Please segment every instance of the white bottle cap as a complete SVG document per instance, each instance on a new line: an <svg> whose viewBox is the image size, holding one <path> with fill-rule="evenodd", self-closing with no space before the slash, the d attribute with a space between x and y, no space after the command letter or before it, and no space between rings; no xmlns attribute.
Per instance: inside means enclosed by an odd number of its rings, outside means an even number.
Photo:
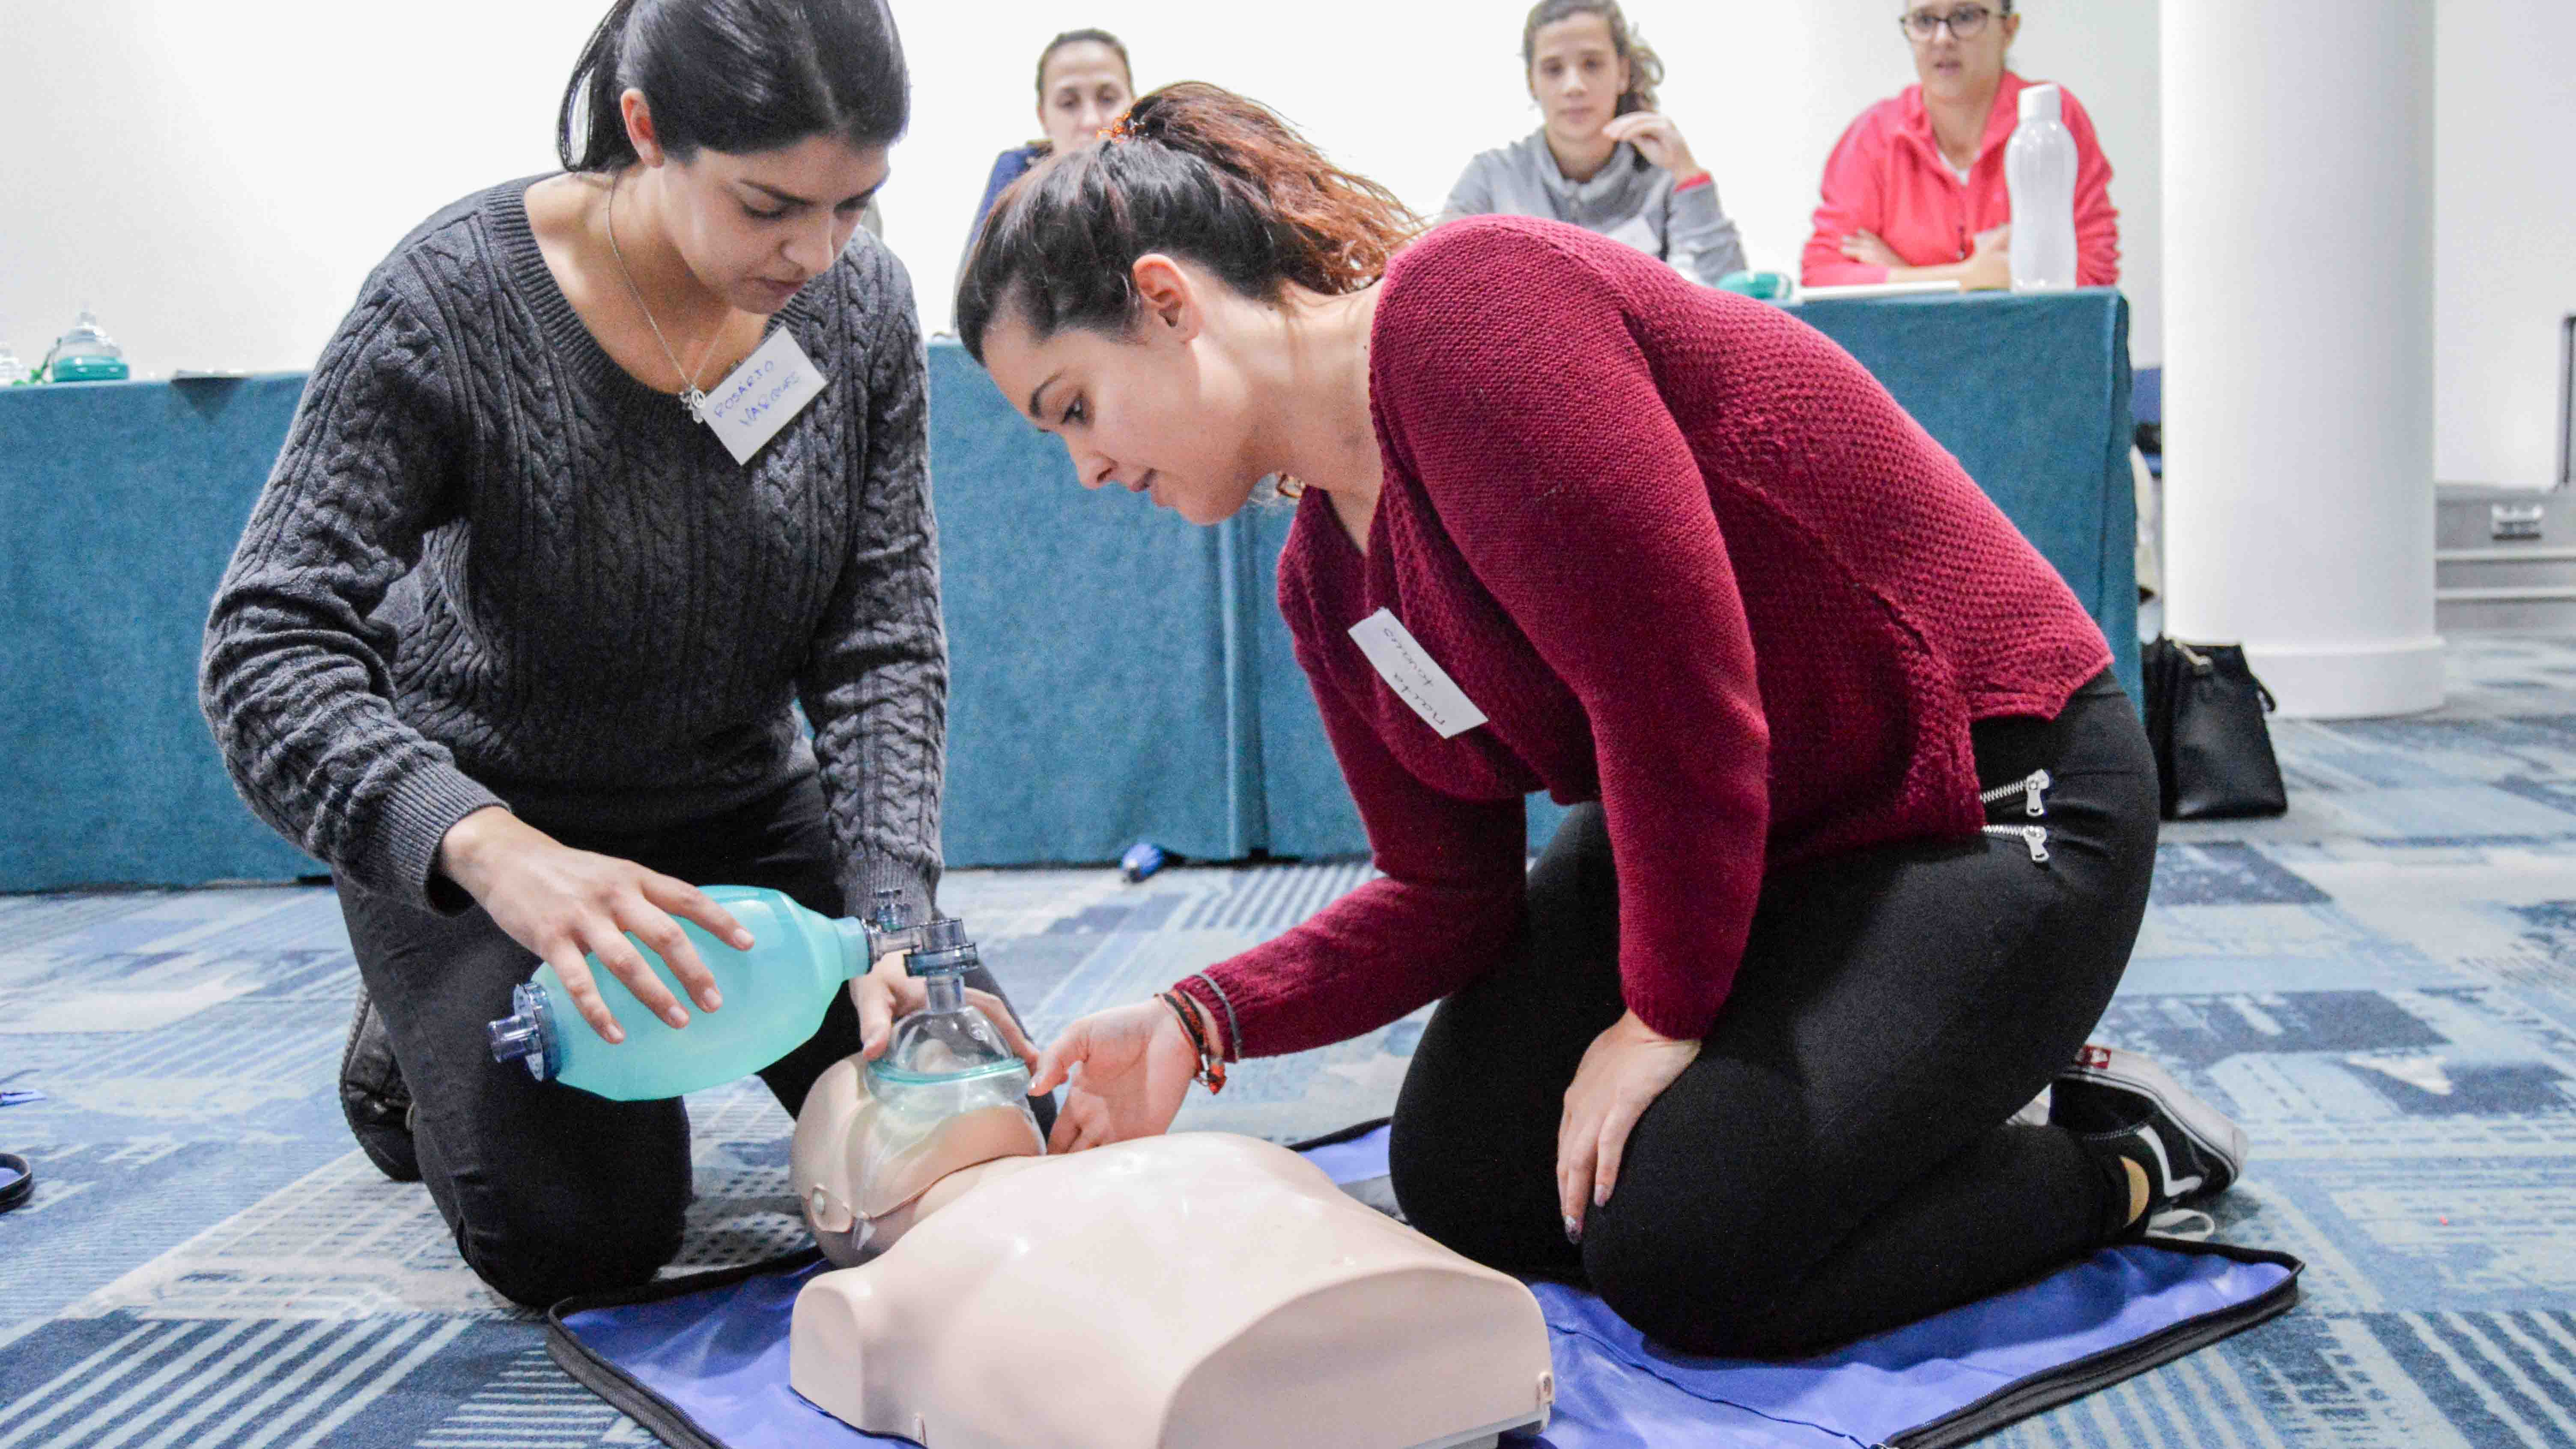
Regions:
<svg viewBox="0 0 2576 1449"><path fill-rule="evenodd" d="M2026 86L2018 95L2018 117L2021 122L2028 122L2036 118L2052 121L2062 120L2060 89L2055 83Z"/></svg>

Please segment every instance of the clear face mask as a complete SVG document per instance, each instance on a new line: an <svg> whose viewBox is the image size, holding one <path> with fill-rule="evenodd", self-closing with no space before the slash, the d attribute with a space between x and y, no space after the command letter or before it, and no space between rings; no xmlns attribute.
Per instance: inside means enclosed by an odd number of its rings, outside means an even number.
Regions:
<svg viewBox="0 0 2576 1449"><path fill-rule="evenodd" d="M907 970L926 981L927 1004L899 1021L885 1053L872 1063L846 1059L819 1080L799 1117L794 1156L795 1185L819 1241L836 1264L861 1262L890 1244L881 1223L952 1172L1002 1157L1043 1155L1044 1143L1028 1101L1029 1071L981 1011L964 1000L962 973L979 959L960 922L942 919L918 928L920 942L907 958Z"/></svg>

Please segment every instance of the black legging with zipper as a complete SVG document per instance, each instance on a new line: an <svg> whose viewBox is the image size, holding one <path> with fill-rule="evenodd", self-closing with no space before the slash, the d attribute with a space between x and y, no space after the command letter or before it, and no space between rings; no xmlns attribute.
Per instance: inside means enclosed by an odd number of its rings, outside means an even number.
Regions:
<svg viewBox="0 0 2576 1449"><path fill-rule="evenodd" d="M1553 1171L1563 1095L1588 1044L1621 1015L1617 883L1601 807L1581 806L1561 827L1530 877L1526 928L1512 958L1438 1007L1417 1048L1393 1119L1392 1186L1412 1223L1447 1245L1504 1270L1588 1284L1633 1324L1674 1347L1701 1353L1778 1356L1846 1342L2015 1285L2098 1246L2125 1203L2125 1180L2059 1128L2002 1125L2072 1060L2122 978L2146 904L2158 830L2153 760L2132 704L2108 673L2082 688L2055 720L1996 719L1973 726L1974 753L1994 824L1981 838L1878 847L1776 874L1765 883L1734 989L1695 1060L1636 1123L1611 1201L1589 1211L1579 1248L1564 1236ZM2041 815L2029 814L2029 782L2042 770Z"/></svg>

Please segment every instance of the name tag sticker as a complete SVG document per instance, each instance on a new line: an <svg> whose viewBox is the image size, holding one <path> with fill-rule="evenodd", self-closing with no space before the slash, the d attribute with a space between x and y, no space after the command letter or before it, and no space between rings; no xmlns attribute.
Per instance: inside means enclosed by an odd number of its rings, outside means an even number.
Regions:
<svg viewBox="0 0 2576 1449"><path fill-rule="evenodd" d="M1350 628L1349 633L1387 685L1445 740L1486 723L1488 718L1469 700L1453 681L1427 654L1392 612L1382 608Z"/></svg>
<svg viewBox="0 0 2576 1449"><path fill-rule="evenodd" d="M745 464L778 432L813 401L827 382L785 326L781 326L707 396L703 417L738 463Z"/></svg>

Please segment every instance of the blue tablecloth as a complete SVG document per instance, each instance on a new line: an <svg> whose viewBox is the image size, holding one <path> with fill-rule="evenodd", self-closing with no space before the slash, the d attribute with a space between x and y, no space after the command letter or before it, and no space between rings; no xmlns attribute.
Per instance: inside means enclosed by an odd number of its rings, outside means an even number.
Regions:
<svg viewBox="0 0 2576 1449"><path fill-rule="evenodd" d="M305 377L288 374L179 384L107 383L0 389L0 688L0 891L109 883L189 884L218 879L282 879L323 869L255 821L232 790L197 706L196 669L208 604L286 432Z"/></svg>
<svg viewBox="0 0 2576 1449"><path fill-rule="evenodd" d="M1246 611L1223 576L1232 540L1143 505L1120 489L1082 490L1061 444L1031 427L957 345L940 344L930 351L931 457L951 658L948 773L943 823L946 857L953 866L1112 860L1137 839L1150 836L1189 856L1230 857L1249 850L1230 823L1239 750L1229 731L1228 682L1231 623Z"/></svg>
<svg viewBox="0 0 2576 1449"><path fill-rule="evenodd" d="M2089 289L2056 295L1977 294L1807 303L1797 313L1854 355L1965 469L2059 571L2110 639L2120 679L2135 699L2140 690L2136 629L2135 496L2128 456L2133 443L2127 302L2113 289Z"/></svg>
<svg viewBox="0 0 2576 1449"><path fill-rule="evenodd" d="M1273 604L1273 574L1287 516L1262 508L1202 531L1118 493L1080 490L1060 444L1027 425L954 343L930 347L931 450L953 671L946 842L953 866L1108 860L1140 836L1195 856L1358 853L1366 845ZM11 756L0 781L0 892L119 882L181 885L223 878L278 879L319 869L252 819L226 781L195 703L194 672L206 605L292 417L303 377L0 389L0 507L11 545L0 557L0 735ZM2060 570L2110 638L2133 696L2137 691L2125 303L2114 292L1812 303L1800 314L1852 351L1966 467ZM1535 842L1555 812L1535 805Z"/></svg>

